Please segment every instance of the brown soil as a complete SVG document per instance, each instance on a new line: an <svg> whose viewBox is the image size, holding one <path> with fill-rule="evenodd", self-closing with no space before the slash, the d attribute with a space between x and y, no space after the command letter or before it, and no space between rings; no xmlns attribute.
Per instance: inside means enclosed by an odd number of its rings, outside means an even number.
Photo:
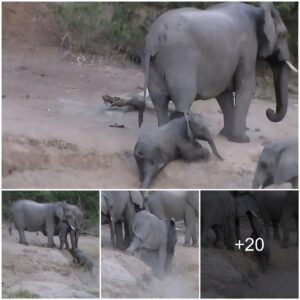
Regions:
<svg viewBox="0 0 300 300"><path fill-rule="evenodd" d="M145 78L140 68L101 57L82 63L82 56L74 56L71 61L63 59L57 48L49 48L56 31L49 18L34 15L35 3L30 11L19 5L5 4L7 15L4 19L3 64L3 93L2 97L3 109L3 188L138 188L140 184L133 154L133 149L140 132L157 128L157 119L152 109L146 111L144 124L140 130L137 125L137 113L119 109L106 109L101 97L106 94L113 96L139 92ZM152 188L251 188L256 163L264 142L288 136L296 137L298 133L298 108L296 98L291 98L287 115L281 123L273 123L267 120L265 113L267 108L274 107L274 103L253 99L248 116L248 125L251 144L238 144L230 142L217 134L222 127L222 115L215 100L194 102L192 110L202 114L215 138L216 145L224 159L222 162L213 156L206 162L186 163L180 160L170 163L159 175L153 183ZM125 126L123 128L109 128L114 123ZM47 35L44 27L54 33ZM20 38L15 38L16 31L20 33ZM20 14L23 8L26 13Z"/></svg>
<svg viewBox="0 0 300 300"><path fill-rule="evenodd" d="M72 262L72 256L67 250L63 250L46 248L47 242L47 238L41 233L25 233L29 246L19 244L19 233L15 230L12 231L12 236L9 236L6 225L2 231L2 297L6 297L19 291L24 290L43 298L99 298L99 238L82 235L79 241L79 246L81 250L93 260L94 266L91 273L87 271L85 272L82 267L75 266ZM59 239L55 236L55 243L59 246Z"/></svg>

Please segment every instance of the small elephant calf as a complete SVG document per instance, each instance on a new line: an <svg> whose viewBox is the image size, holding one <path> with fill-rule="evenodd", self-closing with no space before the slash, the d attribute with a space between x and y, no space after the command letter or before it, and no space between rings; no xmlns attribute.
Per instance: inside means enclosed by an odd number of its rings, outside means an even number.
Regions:
<svg viewBox="0 0 300 300"><path fill-rule="evenodd" d="M70 250L71 255L74 257L73 262L78 265L83 267L84 271L88 271L92 272L92 269L94 265L93 261L85 254L80 250L77 248Z"/></svg>
<svg viewBox="0 0 300 300"><path fill-rule="evenodd" d="M134 149L134 155L138 167L140 179L142 183L141 188L149 188L152 180L167 163L178 158L181 158L187 161L194 161L200 159L207 159L209 156L209 151L198 143L197 139L207 141L211 147L214 154L221 160L223 160L216 148L212 137L201 116L190 113L187 120L186 116L174 119L168 123L150 132L142 133L139 137Z"/></svg>

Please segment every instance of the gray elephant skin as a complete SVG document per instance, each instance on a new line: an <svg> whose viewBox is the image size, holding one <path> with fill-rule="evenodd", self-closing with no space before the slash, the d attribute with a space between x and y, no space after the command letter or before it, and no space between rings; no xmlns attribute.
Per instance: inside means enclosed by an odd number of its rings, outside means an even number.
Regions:
<svg viewBox="0 0 300 300"><path fill-rule="evenodd" d="M223 160L216 148L212 137L202 118L198 115L194 114L190 114L188 118L189 128L188 130L186 117L177 118L153 131L142 133L139 137L134 149L134 155L138 167L140 179L142 183L141 188L149 188L150 185L153 179L162 169L169 162L178 158L182 158L186 161L193 161L201 159L208 159L209 153L207 149L199 144L197 139L203 140L208 142L212 149L214 154L220 159Z"/></svg>
<svg viewBox="0 0 300 300"><path fill-rule="evenodd" d="M215 247L219 248L223 247L223 241L228 250L234 250L235 236L235 227L236 211L235 200L231 193L226 191L222 192L206 191L201 191L201 242L202 246L207 247L208 245L208 232L210 228L215 232L216 238L214 243Z"/></svg>
<svg viewBox="0 0 300 300"><path fill-rule="evenodd" d="M73 262L74 263L82 267L83 267L84 271L90 271L91 274L94 264L91 258L87 256L84 252L77 248L76 249L72 249L70 252L73 257L74 257Z"/></svg>
<svg viewBox="0 0 300 300"><path fill-rule="evenodd" d="M176 221L180 221L183 220L185 224L185 240L184 245L189 246L192 239L193 246L198 246L198 239L199 231L198 233L199 221L199 191L157 191L152 193L151 193L145 203L146 209L160 219L167 220L172 218Z"/></svg>
<svg viewBox="0 0 300 300"><path fill-rule="evenodd" d="M273 235L274 239L280 240L280 234L279 225L281 225L283 235L282 238L282 246L286 248L289 246L289 242L290 230L292 221L294 221L297 229L297 236L298 234L298 191L262 191L260 192L252 192L244 194L245 201L250 202L254 202L258 209L258 212L264 223L266 238L270 238L270 224L272 224L273 230Z"/></svg>
<svg viewBox="0 0 300 300"><path fill-rule="evenodd" d="M140 192L136 191L102 191L101 196L101 216L104 216L106 222L110 224L112 244L114 248L125 249L128 247L132 238L132 232L131 227L133 218L136 212L144 208L143 198ZM123 225L124 227L124 235L123 232Z"/></svg>
<svg viewBox="0 0 300 300"><path fill-rule="evenodd" d="M141 249L156 257L156 260L152 266L152 268L154 275L161 277L169 270L173 259L177 238L175 224L175 220L161 220L147 211L143 210L135 215L132 225L133 237L130 245L127 249L128 252L132 254L136 251Z"/></svg>
<svg viewBox="0 0 300 300"><path fill-rule="evenodd" d="M10 211L10 224L9 231L11 234L12 224L13 222L17 230L18 230L20 238L20 243L28 245L25 235L24 231L36 232L41 231L47 233L48 240L47 247L54 247L55 245L53 238L56 223L62 221L67 222L73 230L76 229L77 224L76 216L74 213L74 207L66 202L67 201L63 201L52 203L38 203L31 200L18 200L12 204Z"/></svg>
<svg viewBox="0 0 300 300"><path fill-rule="evenodd" d="M255 90L255 72L257 59L261 58L267 61L273 72L274 85L276 97L276 112L270 108L266 112L268 119L273 122L279 122L285 117L288 105L288 83L290 70L297 71L291 64L287 40L288 32L277 10L270 3L264 3L259 7L241 3L226 3L213 6L206 10L200 10L193 8L183 8L168 11L157 18L151 26L145 40L144 54L145 88L144 99L147 87L157 114L159 127L168 122L168 104L171 99L177 112L188 113L194 100L204 100L216 98L223 114L224 120L224 126L220 133L232 141L241 143L250 142L246 132L246 119L251 99ZM143 109L139 115L139 126L143 120Z"/></svg>
<svg viewBox="0 0 300 300"><path fill-rule="evenodd" d="M294 188L298 188L298 139L285 139L276 141L265 146L262 151L257 165L253 181L253 189L264 188L270 185L274 184L278 185L286 182L290 182Z"/></svg>

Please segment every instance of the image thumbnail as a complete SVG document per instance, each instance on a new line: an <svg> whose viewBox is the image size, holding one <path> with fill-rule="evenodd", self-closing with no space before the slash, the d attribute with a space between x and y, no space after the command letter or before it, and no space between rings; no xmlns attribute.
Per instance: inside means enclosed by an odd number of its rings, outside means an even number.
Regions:
<svg viewBox="0 0 300 300"><path fill-rule="evenodd" d="M298 298L298 279L299 275L298 260L298 191L201 191L201 298Z"/></svg>
<svg viewBox="0 0 300 300"><path fill-rule="evenodd" d="M2 298L95 298L99 296L99 192L89 191L3 191L2 197Z"/></svg>
<svg viewBox="0 0 300 300"><path fill-rule="evenodd" d="M101 297L106 298L199 298L199 249L198 245L199 227L199 191L152 191L148 192L130 191L101 191Z"/></svg>

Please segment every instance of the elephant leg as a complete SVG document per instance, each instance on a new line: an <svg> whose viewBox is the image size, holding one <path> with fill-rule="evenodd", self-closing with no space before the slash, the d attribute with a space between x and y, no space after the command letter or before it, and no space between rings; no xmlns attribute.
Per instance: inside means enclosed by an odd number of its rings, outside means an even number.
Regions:
<svg viewBox="0 0 300 300"><path fill-rule="evenodd" d="M194 225L194 228L192 234L192 245L193 247L197 247L199 246L198 241L199 234L198 227L199 223L197 222L198 218L197 217Z"/></svg>
<svg viewBox="0 0 300 300"><path fill-rule="evenodd" d="M131 242L129 247L125 250L128 252L132 254L138 249L142 246L143 242L141 240L134 236Z"/></svg>
<svg viewBox="0 0 300 300"><path fill-rule="evenodd" d="M233 251L234 249L235 240L234 236L235 230L235 218L233 217L231 217L228 222L228 243L227 245L228 249Z"/></svg>
<svg viewBox="0 0 300 300"><path fill-rule="evenodd" d="M123 250L124 248L124 244L122 228L122 223L123 222L119 221L115 223L115 228L116 244L116 248Z"/></svg>
<svg viewBox="0 0 300 300"><path fill-rule="evenodd" d="M47 246L48 248L52 248L56 246L54 242L53 236L54 234L54 223L53 221L55 220L46 220L46 228L48 240Z"/></svg>
<svg viewBox="0 0 300 300"><path fill-rule="evenodd" d="M168 113L168 106L169 100L168 98L153 81L149 78L148 88L149 94L150 97L154 106L155 110L157 114L158 121L158 125L159 127L169 122Z"/></svg>
<svg viewBox="0 0 300 300"><path fill-rule="evenodd" d="M75 249L76 247L76 240L75 242L76 238L76 235L75 230L71 229L70 233L71 243L72 249Z"/></svg>
<svg viewBox="0 0 300 300"><path fill-rule="evenodd" d="M213 230L215 234L216 238L214 242L214 247L219 249L223 249L224 248L224 244L223 242L224 238L222 232L222 227L221 227L218 225L214 225L213 228Z"/></svg>
<svg viewBox="0 0 300 300"><path fill-rule="evenodd" d="M167 254L166 252L166 248L162 246L162 247L159 248L158 256L157 273L157 277L162 278L164 276L166 264L166 258Z"/></svg>
<svg viewBox="0 0 300 300"><path fill-rule="evenodd" d="M79 240L80 231L78 228L75 232L75 247L78 248L78 244Z"/></svg>
<svg viewBox="0 0 300 300"><path fill-rule="evenodd" d="M273 238L276 240L280 240L279 230L279 226L278 222L273 220L272 222L273 230Z"/></svg>
<svg viewBox="0 0 300 300"><path fill-rule="evenodd" d="M184 160L189 162L194 161L201 159L205 160L208 159L208 158L210 154L208 150L209 149L207 149L196 142L192 143L188 143L181 145L179 151L180 155Z"/></svg>
<svg viewBox="0 0 300 300"><path fill-rule="evenodd" d="M229 138L230 141L241 143L249 143L249 137L245 134L246 128L246 120L249 107L251 99L253 96L255 88L255 81L254 72L250 72L249 76L245 76L246 70L241 70L236 74L237 79L236 88L236 98L234 110L233 121L233 126L231 134Z"/></svg>
<svg viewBox="0 0 300 300"><path fill-rule="evenodd" d="M231 137L230 136L233 130L233 117L234 111L233 98L232 91L226 90L223 93L216 97L218 103L223 113L224 125L223 129L221 130L219 134L227 137Z"/></svg>
<svg viewBox="0 0 300 300"><path fill-rule="evenodd" d="M290 219L288 215L286 214L285 213L282 217L281 222L283 233L283 238L282 247L287 248L288 248L289 237L290 225Z"/></svg>
<svg viewBox="0 0 300 300"><path fill-rule="evenodd" d="M19 233L20 240L19 243L26 245L28 245L28 243L26 239L24 230L22 227L22 229L18 227L17 228L17 229Z"/></svg>
<svg viewBox="0 0 300 300"><path fill-rule="evenodd" d="M124 242L124 243L123 247L125 248L129 247L131 241L130 226L126 221L124 224L125 233Z"/></svg>
<svg viewBox="0 0 300 300"><path fill-rule="evenodd" d="M189 246L190 245L190 241L192 237L193 232L195 228L195 224L196 218L193 208L187 205L185 212L185 227L186 225L185 234L185 240L184 244L185 246Z"/></svg>

